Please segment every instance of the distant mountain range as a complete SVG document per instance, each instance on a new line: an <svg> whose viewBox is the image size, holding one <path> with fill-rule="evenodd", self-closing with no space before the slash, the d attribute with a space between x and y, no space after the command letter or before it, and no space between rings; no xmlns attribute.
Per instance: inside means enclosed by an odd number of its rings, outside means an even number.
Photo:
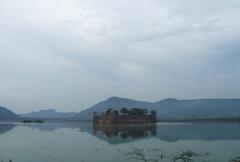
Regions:
<svg viewBox="0 0 240 162"><path fill-rule="evenodd" d="M221 118L236 117L240 117L240 99L202 99L180 100L172 98L165 99L157 102L147 102L117 97L111 97L104 101L98 103L93 106L82 111L78 113L74 112L58 112L53 109L41 110L37 112L33 112L25 114L20 114L18 115L6 108L0 106L0 121L13 121L20 120L24 118L39 118L66 119L83 121L87 120L91 120L93 111L101 114L106 108L112 108L118 110L122 108L141 108L149 110L157 110L157 116L160 120L175 119L188 119L211 118Z"/></svg>
<svg viewBox="0 0 240 162"><path fill-rule="evenodd" d="M142 108L150 110L157 110L157 117L160 119L188 119L205 118L236 117L240 117L240 99L200 99L184 100L180 100L172 98L165 99L154 103L150 102L139 101L125 98L116 97L112 97L104 101L100 102L93 106L89 108L82 111L75 116L75 119L84 120L91 120L92 114L94 112L101 113L107 108L113 108L119 110L124 107L125 108Z"/></svg>
<svg viewBox="0 0 240 162"><path fill-rule="evenodd" d="M20 119L20 117L16 114L10 110L4 107L1 107L0 105L0 121L15 121Z"/></svg>
<svg viewBox="0 0 240 162"><path fill-rule="evenodd" d="M35 112L34 111L26 114L20 114L18 115L24 118L72 118L78 113L74 112L57 112L56 110L52 109L45 109L47 110L42 110Z"/></svg>
<svg viewBox="0 0 240 162"><path fill-rule="evenodd" d="M24 114L18 114L18 115L10 110L4 107L1 107L0 105L0 121L20 121L24 119L25 118L33 118L50 119L69 119L75 117L77 113L75 112L57 112L57 111L53 109L41 110L37 112L32 112Z"/></svg>

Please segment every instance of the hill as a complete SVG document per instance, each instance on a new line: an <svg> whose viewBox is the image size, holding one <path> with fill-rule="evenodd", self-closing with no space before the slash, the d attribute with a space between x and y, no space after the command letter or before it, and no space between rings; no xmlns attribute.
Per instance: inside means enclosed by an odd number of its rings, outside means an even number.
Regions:
<svg viewBox="0 0 240 162"><path fill-rule="evenodd" d="M100 102L93 106L89 108L82 111L75 116L75 119L86 120L91 120L92 114L94 112L100 113L104 111L107 108L113 108L117 110L119 110L124 107L127 108L137 107L138 108L148 108L152 109L152 103L148 102L138 101L130 99L124 98L114 97L112 97L104 101Z"/></svg>
<svg viewBox="0 0 240 162"><path fill-rule="evenodd" d="M0 121L15 121L20 119L20 117L16 114L10 110L4 107L1 107L0 105Z"/></svg>
<svg viewBox="0 0 240 162"><path fill-rule="evenodd" d="M93 112L101 113L104 109L109 108L113 108L119 110L124 107L127 108L144 108L150 110L157 110L157 117L160 119L182 119L213 118L236 117L240 117L240 99L202 99L184 100L180 100L172 98L165 99L154 103L135 100L124 98L116 97L112 97L104 101L100 102L93 106L89 108L82 111L75 116L75 119L80 120L90 120Z"/></svg>
<svg viewBox="0 0 240 162"><path fill-rule="evenodd" d="M56 110L52 109L48 109L44 110L41 110L37 112L33 112L35 111L25 114L20 114L21 117L28 118L71 118L73 117L78 113L74 112L57 112Z"/></svg>

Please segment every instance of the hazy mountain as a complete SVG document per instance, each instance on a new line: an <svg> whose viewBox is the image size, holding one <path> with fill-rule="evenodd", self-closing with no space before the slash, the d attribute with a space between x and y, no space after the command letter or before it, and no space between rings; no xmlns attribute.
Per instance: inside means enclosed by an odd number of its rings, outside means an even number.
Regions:
<svg viewBox="0 0 240 162"><path fill-rule="evenodd" d="M19 116L10 110L4 107L1 107L0 105L0 121L13 121L21 119L20 118Z"/></svg>
<svg viewBox="0 0 240 162"><path fill-rule="evenodd" d="M109 108L113 108L118 110L123 107L128 108L144 108L150 110L157 110L157 117L160 119L179 119L200 118L227 117L231 117L240 116L240 99L204 99L184 100L180 100L172 98L165 99L154 103L140 101L124 98L114 97L110 98L82 111L76 115L75 119L84 120L90 120L93 112L102 113L104 109Z"/></svg>
<svg viewBox="0 0 240 162"><path fill-rule="evenodd" d="M219 117L239 117L240 115L240 99L202 99L186 100L166 99L161 101L154 103L154 107L158 112L158 116L164 118L194 118L198 117L201 118L212 117L210 118Z"/></svg>
<svg viewBox="0 0 240 162"><path fill-rule="evenodd" d="M20 114L21 117L34 118L71 118L73 117L78 113L74 112L57 112L56 110L52 109L48 109L44 110L41 110L37 112L33 112L35 111L25 114Z"/></svg>
<svg viewBox="0 0 240 162"><path fill-rule="evenodd" d="M77 119L84 120L90 120L93 112L102 113L105 109L109 108L113 108L119 110L124 107L127 108L131 108L135 107L140 108L152 108L152 103L148 102L139 101L123 98L116 97L112 97L104 101L100 102L93 106L89 108L84 110L77 114L75 118Z"/></svg>

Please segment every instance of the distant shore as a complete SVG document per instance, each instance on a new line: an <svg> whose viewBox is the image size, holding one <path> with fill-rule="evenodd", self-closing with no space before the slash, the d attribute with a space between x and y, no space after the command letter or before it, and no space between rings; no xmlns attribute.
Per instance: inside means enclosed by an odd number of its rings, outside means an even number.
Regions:
<svg viewBox="0 0 240 162"><path fill-rule="evenodd" d="M196 122L203 123L208 123L223 122L239 122L240 124L240 117L230 117L228 118L207 118L191 119L166 119L158 120L158 122L177 122L192 123L194 122L195 124Z"/></svg>
<svg viewBox="0 0 240 162"><path fill-rule="evenodd" d="M159 119L158 118L157 123L162 123L169 122L174 123L178 122L185 123L218 123L222 122L227 123L225 122L234 123L240 123L240 117L230 117L226 118L207 118L189 119ZM21 122L31 120L31 121L34 120L34 121L36 120L43 121L47 123L67 122L93 122L90 120L76 120L71 118L67 119L69 118L21 118L23 119L15 120L0 120L0 122Z"/></svg>

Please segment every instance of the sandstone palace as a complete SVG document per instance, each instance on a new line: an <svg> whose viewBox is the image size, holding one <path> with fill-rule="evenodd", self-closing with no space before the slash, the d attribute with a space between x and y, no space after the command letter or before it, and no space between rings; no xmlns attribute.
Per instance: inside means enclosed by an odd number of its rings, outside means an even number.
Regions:
<svg viewBox="0 0 240 162"><path fill-rule="evenodd" d="M156 111L151 111L149 112L145 109L134 108L130 109L123 108L119 111L111 108L110 109L106 109L101 115L98 115L95 111L93 114L93 125L98 126L103 126L122 125L130 125L147 124L151 124L156 123Z"/></svg>

